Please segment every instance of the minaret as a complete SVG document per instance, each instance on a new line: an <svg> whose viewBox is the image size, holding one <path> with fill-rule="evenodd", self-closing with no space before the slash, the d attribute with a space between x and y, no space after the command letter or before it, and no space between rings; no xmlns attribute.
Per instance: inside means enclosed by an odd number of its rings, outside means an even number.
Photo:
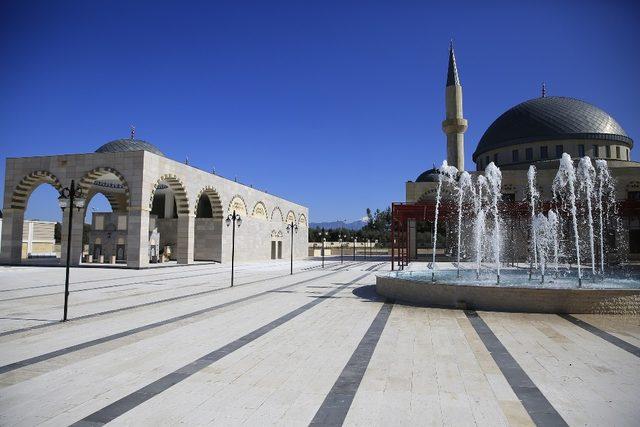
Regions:
<svg viewBox="0 0 640 427"><path fill-rule="evenodd" d="M467 120L463 118L462 89L459 78L457 68L453 46L451 41L449 51L449 58L447 78L445 93L446 113L446 117L442 124L443 131L447 137L447 160L448 164L454 166L460 171L464 170L464 132L467 130L468 124Z"/></svg>

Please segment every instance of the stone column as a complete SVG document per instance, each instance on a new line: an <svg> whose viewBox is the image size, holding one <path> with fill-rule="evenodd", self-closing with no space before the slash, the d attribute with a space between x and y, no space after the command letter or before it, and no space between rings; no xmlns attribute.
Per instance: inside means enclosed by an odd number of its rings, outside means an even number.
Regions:
<svg viewBox="0 0 640 427"><path fill-rule="evenodd" d="M131 268L138 268L147 267L149 263L149 209L141 207L130 207L127 220L127 241L126 246L127 266Z"/></svg>
<svg viewBox="0 0 640 427"><path fill-rule="evenodd" d="M61 227L61 257L60 261L61 265L66 265L69 219L69 210L74 209L73 215L72 232L70 265L75 266L79 265L83 247L82 241L83 235L84 218L86 211L85 209L78 209L74 207L68 207L63 212L63 217Z"/></svg>
<svg viewBox="0 0 640 427"><path fill-rule="evenodd" d="M181 215L178 217L177 234L177 262L180 264L191 264L194 260L194 231L195 215Z"/></svg>
<svg viewBox="0 0 640 427"><path fill-rule="evenodd" d="M0 261L5 264L20 264L21 260L23 236L24 210L22 209L7 208L3 210L1 247L0 256Z"/></svg>
<svg viewBox="0 0 640 427"><path fill-rule="evenodd" d="M408 222L409 234L408 232L409 244L409 255L410 259L415 260L417 259L417 246L416 241L417 239L416 220L411 218Z"/></svg>

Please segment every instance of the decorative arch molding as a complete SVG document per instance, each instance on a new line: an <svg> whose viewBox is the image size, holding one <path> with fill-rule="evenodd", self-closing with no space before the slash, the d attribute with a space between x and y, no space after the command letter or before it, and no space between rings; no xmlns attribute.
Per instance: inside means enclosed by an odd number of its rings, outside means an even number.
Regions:
<svg viewBox="0 0 640 427"><path fill-rule="evenodd" d="M127 181L121 173L115 169L110 167L98 167L88 172L80 179L79 184L85 195L89 195L91 189L95 181L106 175L111 174L117 177L124 191L124 197L118 197L118 193L112 193L99 191L95 191L93 195L100 193L106 197L112 208L113 212L120 212L128 210L130 199L130 191Z"/></svg>
<svg viewBox="0 0 640 427"><path fill-rule="evenodd" d="M306 227L308 226L308 222L306 217L304 214L300 214L298 218L298 226L301 227L303 226Z"/></svg>
<svg viewBox="0 0 640 427"><path fill-rule="evenodd" d="M156 191L163 181L167 183L168 187L172 190L176 201L177 213L179 215L189 215L190 212L189 207L188 195L182 182L176 175L170 174L165 174L160 177L153 186L151 193L149 205L149 210L151 210L153 206L153 199Z"/></svg>
<svg viewBox="0 0 640 427"><path fill-rule="evenodd" d="M275 229L271 231L271 238L274 239L281 239L283 238L283 234L281 230L275 230Z"/></svg>
<svg viewBox="0 0 640 427"><path fill-rule="evenodd" d="M296 223L296 218L295 213L291 210L289 210L286 217L286 222L287 224Z"/></svg>
<svg viewBox="0 0 640 427"><path fill-rule="evenodd" d="M30 173L24 177L22 179L17 185L13 192L10 205L12 209L25 209L29 197L32 191L38 186L43 183L47 183L51 185L59 192L61 192L63 187L58 178L50 172L45 170L38 170Z"/></svg>
<svg viewBox="0 0 640 427"><path fill-rule="evenodd" d="M228 213L231 214L234 210L237 214L241 215L247 216L247 209L246 204L243 198L239 195L235 195L229 203L228 208Z"/></svg>
<svg viewBox="0 0 640 427"><path fill-rule="evenodd" d="M219 193L212 186L207 186L202 188L198 194L195 201L193 212L196 213L198 212L198 205L203 195L207 196L210 202L212 210L212 217L215 219L223 219L223 208L221 199Z"/></svg>
<svg viewBox="0 0 640 427"><path fill-rule="evenodd" d="M252 212L252 217L263 220L268 220L268 217L266 205L263 202L259 201L254 206Z"/></svg>
<svg viewBox="0 0 640 427"><path fill-rule="evenodd" d="M271 216L271 221L275 221L284 222L284 217L279 207L275 207L272 211Z"/></svg>

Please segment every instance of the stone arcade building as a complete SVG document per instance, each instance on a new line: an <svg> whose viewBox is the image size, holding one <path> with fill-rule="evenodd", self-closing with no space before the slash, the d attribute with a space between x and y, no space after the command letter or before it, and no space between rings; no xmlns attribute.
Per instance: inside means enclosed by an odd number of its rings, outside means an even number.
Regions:
<svg viewBox="0 0 640 427"><path fill-rule="evenodd" d="M159 250L170 246L173 258L180 264L190 264L197 260L227 262L231 259L231 230L225 223L226 216L234 211L242 217L242 225L236 229L235 256L239 262L289 257L291 239L286 226L292 223L299 227L294 237L294 258L306 258L308 241L308 209L298 204L168 158L156 147L142 140L133 139L133 133L131 139L116 140L101 146L95 153L18 158L7 158L6 165L2 235L0 261L6 264L20 264L25 209L32 191L41 184L48 184L60 191L74 180L81 186L86 197L85 207L73 214L71 254L71 265L78 265L83 255L83 226L86 209L92 197L101 192L110 203L113 213L94 213L89 254L98 251L106 256L105 262L113 256L131 268L148 267L151 259L150 240L152 233L160 238ZM68 214L67 208L63 214L61 260L66 259L67 246Z"/></svg>

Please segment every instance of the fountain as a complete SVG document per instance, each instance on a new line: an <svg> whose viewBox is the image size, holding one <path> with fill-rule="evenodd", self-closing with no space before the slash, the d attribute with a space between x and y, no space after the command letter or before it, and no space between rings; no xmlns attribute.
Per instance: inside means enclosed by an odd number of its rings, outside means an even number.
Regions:
<svg viewBox="0 0 640 427"><path fill-rule="evenodd" d="M606 162L583 157L576 164L566 152L561 158L552 185L552 199L542 202L536 183L538 171L532 165L527 172L528 185L525 202L502 202L502 171L493 163L487 165L483 174L460 173L445 162L440 166L434 213L434 231L443 212L450 224L457 223L457 250L455 267L436 268L435 256L437 232L434 232L432 263L429 281L426 271L403 271L377 277L377 289L380 294L392 298L420 303L480 309L535 312L610 313L640 313L640 283L639 279L604 273L606 262L616 250L615 243L607 243L605 237L618 224L614 184ZM502 263L503 252L511 247L507 239L527 239L527 229L531 240L531 253L528 270ZM589 266L581 258L581 249L590 250L591 271L594 281L583 282L583 271ZM503 219L526 212L526 227L515 229L519 235L514 237L514 224ZM443 192L444 185L451 186L451 196ZM494 271L496 276L483 274L483 261L486 271ZM470 227L464 226L463 218L469 218ZM539 281L531 281L533 274L539 275Z"/></svg>
<svg viewBox="0 0 640 427"><path fill-rule="evenodd" d="M441 166L438 170L439 171L438 178L438 184L436 196L435 219L434 223L433 240L432 274L432 281L435 281L436 259L436 251L438 223L438 218L443 182L452 183L459 170L453 166L449 166L446 160L444 160Z"/></svg>
<svg viewBox="0 0 640 427"><path fill-rule="evenodd" d="M560 162L560 166L552 185L554 196L560 194L564 194L570 205L570 210L572 218L575 246L578 281L578 286L582 286L582 277L580 259L580 252L577 215L575 188L576 177L573 162L569 154L563 153Z"/></svg>
<svg viewBox="0 0 640 427"><path fill-rule="evenodd" d="M529 194L531 211L531 215L532 225L535 218L535 207L536 201L539 196L535 183L536 177L536 169L534 165L530 165L527 173ZM532 241L532 246L531 251L533 256L533 260L530 264L529 275L529 281L532 277L532 270L537 267L537 254L536 237L536 233L532 232L531 243Z"/></svg>
<svg viewBox="0 0 640 427"><path fill-rule="evenodd" d="M463 205L464 197L466 193L471 191L472 187L472 182L471 177L467 171L463 171L459 177L457 189L458 193L458 202L457 206L458 216L458 230L462 230L462 221ZM459 231L457 234L457 265L458 277L460 277L460 273L461 267L460 268L461 252L461 239L462 233Z"/></svg>

